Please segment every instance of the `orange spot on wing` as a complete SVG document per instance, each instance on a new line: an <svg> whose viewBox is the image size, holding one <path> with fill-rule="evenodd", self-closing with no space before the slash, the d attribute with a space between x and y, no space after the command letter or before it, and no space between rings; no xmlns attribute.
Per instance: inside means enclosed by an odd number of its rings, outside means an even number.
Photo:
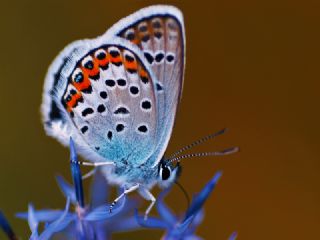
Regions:
<svg viewBox="0 0 320 240"><path fill-rule="evenodd" d="M76 94L72 96L70 101L68 102L66 102L67 107L67 111L70 112L72 111L72 107L73 109L74 107L82 96L81 93L76 93Z"/></svg>
<svg viewBox="0 0 320 240"><path fill-rule="evenodd" d="M101 60L100 60L96 58L95 57L95 61L97 61L100 67L103 67L107 65L108 63L109 65L110 60L110 56L108 53L105 58Z"/></svg>
<svg viewBox="0 0 320 240"><path fill-rule="evenodd" d="M142 77L148 77L148 73L142 68L140 68L139 75Z"/></svg>
<svg viewBox="0 0 320 240"><path fill-rule="evenodd" d="M83 81L79 83L77 83L73 81L72 82L72 83L77 90L80 91L88 88L91 84L89 79L89 75L87 71L86 72L82 66L81 68L83 75Z"/></svg>
<svg viewBox="0 0 320 240"><path fill-rule="evenodd" d="M99 69L99 62L95 59L93 59L93 67L92 69L88 69L83 67L80 69L84 72L82 73L87 73L88 76L94 76L98 74L100 70Z"/></svg>
<svg viewBox="0 0 320 240"><path fill-rule="evenodd" d="M116 57L114 57L110 56L112 64L113 63L118 63L122 62L122 59L120 55Z"/></svg>
<svg viewBox="0 0 320 240"><path fill-rule="evenodd" d="M125 61L125 67L126 69L130 69L137 70L137 62L135 61L131 62Z"/></svg>

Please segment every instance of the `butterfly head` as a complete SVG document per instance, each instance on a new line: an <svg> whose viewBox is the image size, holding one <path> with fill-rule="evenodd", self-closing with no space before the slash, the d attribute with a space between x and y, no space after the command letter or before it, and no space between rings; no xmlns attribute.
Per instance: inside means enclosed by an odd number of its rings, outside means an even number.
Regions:
<svg viewBox="0 0 320 240"><path fill-rule="evenodd" d="M158 168L158 182L160 187L166 188L168 187L178 179L181 173L182 168L179 162L178 162L175 164L170 161L163 158L162 159L159 163Z"/></svg>

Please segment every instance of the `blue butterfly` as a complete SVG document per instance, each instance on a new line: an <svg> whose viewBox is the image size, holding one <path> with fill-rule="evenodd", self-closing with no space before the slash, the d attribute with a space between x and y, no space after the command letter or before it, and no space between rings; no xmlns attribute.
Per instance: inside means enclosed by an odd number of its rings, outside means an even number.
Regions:
<svg viewBox="0 0 320 240"><path fill-rule="evenodd" d="M167 186L174 182L179 174L180 164L173 165L184 156L175 157L180 153L188 148L183 149L169 159L164 159L164 153L167 147L172 131L179 101L181 97L184 76L185 60L185 31L182 13L176 7L159 5L144 8L121 20L102 35L94 39L76 41L67 46L56 58L49 69L45 81L42 109L44 126L47 134L54 137L67 147L71 136L80 154L92 162L83 165L100 166L104 174L110 183L125 187L126 191L114 201L114 205L126 194L136 189L143 198L152 201L146 211L147 216L155 202L155 197L151 194L150 190L154 185Z"/></svg>

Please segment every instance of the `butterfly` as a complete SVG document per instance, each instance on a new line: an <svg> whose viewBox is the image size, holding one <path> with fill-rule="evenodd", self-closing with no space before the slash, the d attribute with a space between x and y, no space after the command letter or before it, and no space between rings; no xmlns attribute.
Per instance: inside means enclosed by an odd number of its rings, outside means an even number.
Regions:
<svg viewBox="0 0 320 240"><path fill-rule="evenodd" d="M188 147L182 149L170 158L163 158L173 129L175 117L182 92L185 66L185 32L183 16L180 10L173 6L157 5L144 8L121 20L100 36L94 39L76 41L70 44L58 55L49 68L45 81L42 108L43 122L47 134L55 138L66 147L71 137L81 155L92 162L92 166L100 166L104 174L110 183L124 187L125 191L112 203L111 208L127 193L137 190L143 198L151 202L145 213L147 217L155 202L155 198L149 190L155 185L169 186L176 180L180 171L180 164L173 164L188 155L176 157Z"/></svg>

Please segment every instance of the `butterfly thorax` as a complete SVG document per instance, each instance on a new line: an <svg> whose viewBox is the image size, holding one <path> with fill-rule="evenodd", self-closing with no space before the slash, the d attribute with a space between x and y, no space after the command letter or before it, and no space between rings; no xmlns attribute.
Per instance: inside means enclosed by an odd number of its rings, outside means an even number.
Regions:
<svg viewBox="0 0 320 240"><path fill-rule="evenodd" d="M116 164L112 169L107 167L103 169L104 172L110 183L117 185L130 185L138 183L143 185L148 188L150 188L156 184L158 180L159 172L157 167L152 167L151 164L146 163L136 166L132 165L129 161L123 160Z"/></svg>

